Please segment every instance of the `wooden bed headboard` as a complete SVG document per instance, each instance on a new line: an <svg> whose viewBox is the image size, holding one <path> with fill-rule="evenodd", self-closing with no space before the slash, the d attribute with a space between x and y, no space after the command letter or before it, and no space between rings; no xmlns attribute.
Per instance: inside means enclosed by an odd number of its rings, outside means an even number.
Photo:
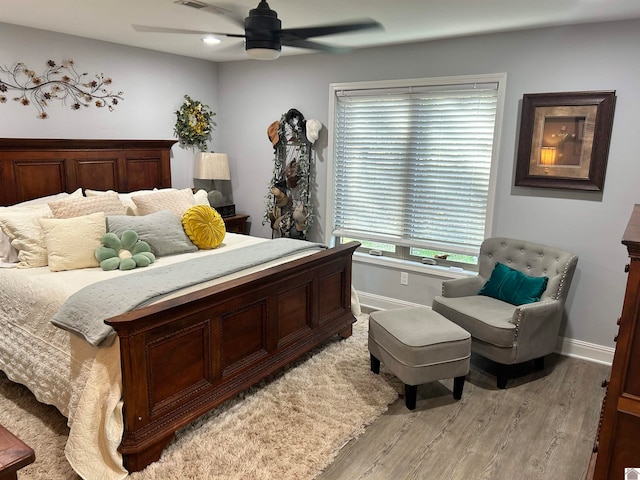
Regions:
<svg viewBox="0 0 640 480"><path fill-rule="evenodd" d="M6 206L36 198L63 192L72 192L81 187L97 190L113 190L124 193L144 189L171 187L170 157L171 146L177 142L173 140L114 140L76 139L72 140L60 139L16 139L0 138L0 206Z"/></svg>

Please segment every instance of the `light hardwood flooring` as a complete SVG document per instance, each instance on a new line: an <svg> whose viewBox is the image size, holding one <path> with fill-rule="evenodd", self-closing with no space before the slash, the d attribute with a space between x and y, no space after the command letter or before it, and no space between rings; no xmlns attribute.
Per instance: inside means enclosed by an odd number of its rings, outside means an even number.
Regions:
<svg viewBox="0 0 640 480"><path fill-rule="evenodd" d="M333 462L315 480L408 480L509 480L513 479L562 480L584 479L596 433L604 391L601 381L609 376L610 367L558 355L547 356L545 370L535 371L532 362L517 368L515 379L510 379L505 390L497 390L494 365L474 354L461 401L455 401L452 396L453 380L447 380L418 387L417 407L413 412L407 410L402 396L358 438L348 443Z"/></svg>

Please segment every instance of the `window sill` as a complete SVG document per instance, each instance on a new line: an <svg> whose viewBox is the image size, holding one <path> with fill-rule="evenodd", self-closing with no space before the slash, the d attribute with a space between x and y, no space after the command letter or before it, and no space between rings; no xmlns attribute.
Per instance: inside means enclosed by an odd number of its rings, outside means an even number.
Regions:
<svg viewBox="0 0 640 480"><path fill-rule="evenodd" d="M366 253L355 252L353 256L353 262L358 263L374 265L378 265L382 267L405 271L410 271L431 277L438 278L445 280L470 277L477 275L477 272L465 270L460 268L421 264L400 259L387 257L373 256Z"/></svg>

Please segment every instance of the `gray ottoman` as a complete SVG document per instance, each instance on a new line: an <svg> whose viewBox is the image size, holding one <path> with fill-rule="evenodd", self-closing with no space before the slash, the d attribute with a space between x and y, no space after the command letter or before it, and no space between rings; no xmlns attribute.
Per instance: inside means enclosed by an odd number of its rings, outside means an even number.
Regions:
<svg viewBox="0 0 640 480"><path fill-rule="evenodd" d="M466 375L469 371L471 342L471 335L465 330L431 309L426 307L403 308L371 312L369 323L368 346L370 354L371 370L378 375L381 361L398 378L405 384L405 402L408 409L415 410L417 389L418 385L447 378L454 378L454 386L453 395L456 400L461 398Z"/></svg>

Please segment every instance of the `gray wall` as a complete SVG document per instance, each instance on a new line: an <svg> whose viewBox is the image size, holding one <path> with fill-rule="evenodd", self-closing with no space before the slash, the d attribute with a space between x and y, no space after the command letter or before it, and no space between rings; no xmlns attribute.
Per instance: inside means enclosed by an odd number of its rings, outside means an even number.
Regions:
<svg viewBox="0 0 640 480"><path fill-rule="evenodd" d="M11 100L16 92L8 91L9 102L0 105L0 136L7 138L18 137L42 138L172 139L176 117L174 113L181 105L186 94L213 107L218 104L217 65L210 62L134 48L0 23L0 65L10 69L20 61L38 74L42 74L49 59L59 64L66 59L72 59L79 73L87 72L89 81L99 72L113 79L112 91L124 91L124 99L111 113L105 108L90 107L75 111L57 101L51 101L47 111L49 119L37 119L37 112L32 106L22 106ZM177 145L172 148L172 172L174 187L193 187L193 165L195 154L192 149L183 149Z"/></svg>
<svg viewBox="0 0 640 480"><path fill-rule="evenodd" d="M261 225L267 184L271 175L272 151L266 132L267 126L290 108L296 107L308 118L316 118L328 125L329 84L335 82L507 72L507 88L499 158L494 234L544 243L575 252L581 257L568 300L568 316L561 335L567 338L612 348L616 320L620 314L626 278L623 269L628 258L620 240L633 204L640 201L639 189L640 167L635 150L640 104L638 48L640 44L640 21L627 21L506 33L363 50L344 56L309 55L281 58L276 62L239 62L220 64L219 69L220 107L222 121L219 129L221 146L235 163L237 180L234 184L234 196L238 209L252 215L252 235L270 236L270 227ZM616 89L618 99L604 190L603 194L513 187L521 101L523 93L535 93ZM409 286L400 286L398 269L356 263L354 275L355 287L367 293L427 305L439 290L440 281L411 271ZM325 128L316 145L316 202L318 207L314 237L325 241L327 163L326 132Z"/></svg>
<svg viewBox="0 0 640 480"><path fill-rule="evenodd" d="M568 301L568 318L562 333L563 337L611 348L624 293L626 252L619 242L633 204L640 201L637 184L640 173L635 151L640 102L637 80L640 76L637 48L640 43L640 21L630 21L499 34L362 50L343 56L308 55L284 57L275 62L244 61L219 64L18 27L0 24L0 64L8 66L21 61L40 72L47 60L74 59L79 68L90 73L103 72L114 79L114 88L125 92L125 100L112 113L92 108L76 112L52 104L48 121L35 118L35 110L14 104L0 104L0 136L5 137L53 138L173 138L174 113L186 93L210 105L217 114L212 149L229 153L236 210L252 215L252 234L269 238L270 228L261 225L268 182L272 173L273 152L266 133L267 126L292 106L327 125L329 84L335 82L507 72L507 91L500 147L494 234L523 238L571 250L581 257ZM512 187L521 100L523 93L616 89L618 98L604 193L594 194ZM399 286L399 269L356 263L354 274L355 286L367 294L427 305L439 290L441 280L411 270L409 286ZM316 221L312 236L317 240L326 240L327 132L324 128L314 150ZM172 162L173 182L176 187L191 186L194 152L174 147Z"/></svg>

